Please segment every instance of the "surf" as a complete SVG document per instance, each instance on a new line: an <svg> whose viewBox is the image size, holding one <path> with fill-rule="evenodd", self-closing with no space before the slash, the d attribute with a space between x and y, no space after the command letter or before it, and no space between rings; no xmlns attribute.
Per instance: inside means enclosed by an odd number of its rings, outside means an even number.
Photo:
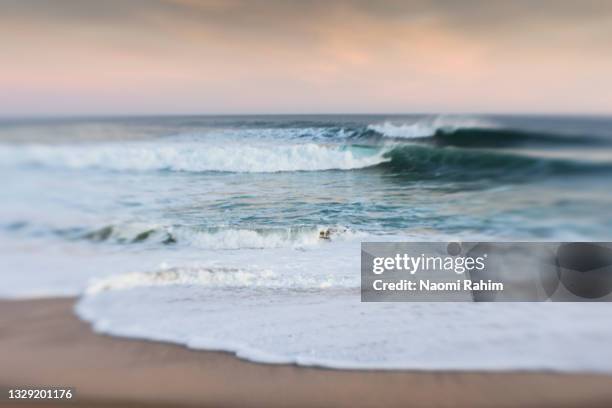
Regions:
<svg viewBox="0 0 612 408"><path fill-rule="evenodd" d="M0 162L4 165L38 166L54 168L85 169L97 169L117 171L168 171L193 173L210 172L265 173L307 171L344 170L359 169L374 166L387 161L382 151L354 148L344 145L311 143L285 144L212 143L196 142L162 141L158 142L137 142L133 143L84 145L78 146L34 145L0 146Z"/></svg>

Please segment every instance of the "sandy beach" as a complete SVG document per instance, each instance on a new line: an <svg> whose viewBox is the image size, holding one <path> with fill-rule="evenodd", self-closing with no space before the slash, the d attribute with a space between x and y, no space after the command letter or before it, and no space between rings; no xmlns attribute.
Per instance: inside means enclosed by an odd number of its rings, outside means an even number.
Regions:
<svg viewBox="0 0 612 408"><path fill-rule="evenodd" d="M22 386L67 386L75 388L76 399L71 406L174 406L307 407L345 406L358 407L394 406L445 407L612 407L612 376L532 373L485 373L341 371L283 365L262 365L240 360L226 353L194 351L173 345L95 335L86 323L79 321L71 312L75 299L51 299L47 300L0 301L0 385L3 389ZM28 403L18 402L15 406L25 407Z"/></svg>

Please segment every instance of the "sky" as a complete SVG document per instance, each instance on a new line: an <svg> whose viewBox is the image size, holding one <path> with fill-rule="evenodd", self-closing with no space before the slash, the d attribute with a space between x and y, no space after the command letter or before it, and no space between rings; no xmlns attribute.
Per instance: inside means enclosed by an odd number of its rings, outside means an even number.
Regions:
<svg viewBox="0 0 612 408"><path fill-rule="evenodd" d="M461 0L296 1L286 0L0 0L0 116L159 114L354 113L551 113L612 114L612 1L570 0Z"/></svg>

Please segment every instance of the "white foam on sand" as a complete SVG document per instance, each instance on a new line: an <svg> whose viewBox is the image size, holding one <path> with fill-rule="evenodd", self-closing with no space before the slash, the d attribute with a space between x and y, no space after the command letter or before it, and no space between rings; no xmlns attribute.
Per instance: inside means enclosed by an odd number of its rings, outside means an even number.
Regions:
<svg viewBox="0 0 612 408"><path fill-rule="evenodd" d="M120 336L178 343L194 349L229 351L241 358L264 363L288 363L344 369L479 370L548 370L574 372L612 372L612 351L609 347L612 336L609 320L612 304L522 303L518 304L464 303L361 303L358 290L340 287L284 289L251 283L221 288L218 283L211 288L206 281L168 286L135 286L130 289L97 291L82 298L75 309L81 318L92 323L97 332Z"/></svg>
<svg viewBox="0 0 612 408"><path fill-rule="evenodd" d="M609 324L612 305L604 303L361 303L359 288L359 241L341 241L302 249L288 248L230 251L213 251L200 254L202 260L208 255L217 260L204 265L193 262L190 267L176 267L113 276L92 281L76 307L77 315L92 324L97 332L113 335L178 343L194 349L229 351L241 358L264 363L288 363L346 369L481 370L548 370L568 372L612 372L612 328Z"/></svg>

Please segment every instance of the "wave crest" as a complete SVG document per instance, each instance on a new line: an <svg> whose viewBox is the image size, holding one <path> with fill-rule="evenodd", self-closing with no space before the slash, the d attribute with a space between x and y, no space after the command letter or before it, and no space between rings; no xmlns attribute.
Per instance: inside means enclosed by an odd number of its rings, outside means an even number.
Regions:
<svg viewBox="0 0 612 408"><path fill-rule="evenodd" d="M264 145L250 146L242 144L215 145L198 143L131 143L122 145L55 146L39 145L17 146L3 146L0 150L0 162L7 164L24 164L77 169L94 168L122 171L139 171L164 170L188 172L230 172L263 173L299 171L346 170L375 166L387 160L380 151L353 149L343 145L326 145L311 143L288 145Z"/></svg>
<svg viewBox="0 0 612 408"><path fill-rule="evenodd" d="M387 137L405 139L415 139L433 137L439 132L452 132L461 129L489 129L498 127L495 123L481 119L473 118L441 116L417 120L411 123L404 123L398 124L390 122L385 122L381 124L371 124L366 128Z"/></svg>
<svg viewBox="0 0 612 408"><path fill-rule="evenodd" d="M512 181L530 180L536 177L542 177L564 175L595 174L599 172L606 173L612 172L612 163L607 162L597 163L560 159L553 159L523 155L515 153L466 149L451 147L437 147L424 144L413 144L409 145L399 145L384 154L392 160L380 166L402 175L412 175L415 179L434 178L440 178L452 180L470 180L492 178L499 180Z"/></svg>
<svg viewBox="0 0 612 408"><path fill-rule="evenodd" d="M346 241L357 237L361 237L363 233L340 226L302 226L282 228L239 228L202 228L190 226L172 226L150 225L135 223L109 225L94 229L79 228L53 229L53 233L62 237L73 240L87 240L93 242L103 242L121 244L144 244L149 243L171 245L185 245L196 248L212 250L257 249L280 248L300 248L324 244L328 241ZM324 239L320 238L323 232ZM35 231L41 230L35 227Z"/></svg>

